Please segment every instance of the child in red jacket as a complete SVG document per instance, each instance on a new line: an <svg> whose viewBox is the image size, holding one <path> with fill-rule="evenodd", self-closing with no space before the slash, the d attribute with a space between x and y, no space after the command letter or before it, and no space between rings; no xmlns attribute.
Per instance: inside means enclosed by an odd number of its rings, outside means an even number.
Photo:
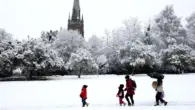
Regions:
<svg viewBox="0 0 195 110"><path fill-rule="evenodd" d="M88 106L88 103L86 102L87 96L87 88L88 86L87 85L83 85L82 90L80 94L80 96L82 100L82 105L83 103L82 107L85 107L85 105Z"/></svg>

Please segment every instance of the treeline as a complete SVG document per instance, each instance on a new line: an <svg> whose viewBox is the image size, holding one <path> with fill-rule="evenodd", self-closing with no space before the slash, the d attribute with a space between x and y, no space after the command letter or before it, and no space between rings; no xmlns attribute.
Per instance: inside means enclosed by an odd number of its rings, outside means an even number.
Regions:
<svg viewBox="0 0 195 110"><path fill-rule="evenodd" d="M67 29L62 29L54 31L44 32L41 33L41 37L37 38L29 38L28 40L18 41L13 39L12 36L3 29L0 29L0 77L19 76L23 76L27 79L31 80L35 76L65 75L78 75L79 77L83 74L127 74L134 73L136 74L152 72L167 73L174 73L178 74L182 73L195 72L195 12L186 18L187 24L185 27L181 23L181 18L174 14L174 10L172 5L168 5L152 20L143 26L141 22L136 18L130 18L124 21L123 27L119 27L111 31L105 30L105 36L98 36L94 35L87 41L79 34L75 31L67 31Z"/></svg>

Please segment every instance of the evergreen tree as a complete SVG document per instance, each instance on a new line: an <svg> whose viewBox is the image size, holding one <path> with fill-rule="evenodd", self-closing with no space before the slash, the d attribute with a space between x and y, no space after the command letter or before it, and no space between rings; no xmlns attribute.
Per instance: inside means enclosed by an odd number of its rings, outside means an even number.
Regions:
<svg viewBox="0 0 195 110"><path fill-rule="evenodd" d="M164 10L161 11L159 15L155 18L156 25L159 32L160 36L167 46L168 48L168 45L178 42L176 41L182 38L179 38L184 36L179 35L179 34L181 30L182 28L183 30L181 23L181 18L177 17L175 14L173 7L173 5L167 5Z"/></svg>

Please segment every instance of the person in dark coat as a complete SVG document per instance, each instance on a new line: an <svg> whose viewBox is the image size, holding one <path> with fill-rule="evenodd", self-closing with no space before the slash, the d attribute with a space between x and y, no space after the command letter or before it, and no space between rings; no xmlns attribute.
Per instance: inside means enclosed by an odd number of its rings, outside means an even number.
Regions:
<svg viewBox="0 0 195 110"><path fill-rule="evenodd" d="M80 96L82 100L82 105L83 103L82 107L88 106L88 103L86 102L87 96L87 88L88 86L87 85L83 85L82 90L80 94Z"/></svg>
<svg viewBox="0 0 195 110"><path fill-rule="evenodd" d="M129 106L133 105L132 106L134 105L134 101L133 96L135 94L132 80L130 79L129 75L127 75L125 76L126 82L126 88L125 89L127 92L125 96L125 97L127 101ZM129 98L130 97L131 102L130 104ZM132 104L131 105L131 103L132 103Z"/></svg>
<svg viewBox="0 0 195 110"><path fill-rule="evenodd" d="M124 85L122 84L121 83L119 87L118 90L119 88L117 95L118 98L119 96L119 103L121 107L123 103L124 107L126 104L127 103L123 102L124 94L124 89L123 91Z"/></svg>

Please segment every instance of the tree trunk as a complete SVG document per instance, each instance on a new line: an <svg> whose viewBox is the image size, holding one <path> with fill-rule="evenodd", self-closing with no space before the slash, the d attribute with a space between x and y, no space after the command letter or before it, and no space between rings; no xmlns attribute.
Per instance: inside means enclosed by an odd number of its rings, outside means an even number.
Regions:
<svg viewBox="0 0 195 110"><path fill-rule="evenodd" d="M29 75L29 80L32 80L32 70L30 70Z"/></svg>
<svg viewBox="0 0 195 110"><path fill-rule="evenodd" d="M97 69L96 71L98 78L99 76L99 69Z"/></svg>
<svg viewBox="0 0 195 110"><path fill-rule="evenodd" d="M82 76L79 74L78 77L79 78Z"/></svg>
<svg viewBox="0 0 195 110"><path fill-rule="evenodd" d="M26 71L24 71L26 75L26 80L32 80L32 69L28 67L27 66Z"/></svg>
<svg viewBox="0 0 195 110"><path fill-rule="evenodd" d="M78 78L81 78L82 69L80 67L79 71Z"/></svg>

